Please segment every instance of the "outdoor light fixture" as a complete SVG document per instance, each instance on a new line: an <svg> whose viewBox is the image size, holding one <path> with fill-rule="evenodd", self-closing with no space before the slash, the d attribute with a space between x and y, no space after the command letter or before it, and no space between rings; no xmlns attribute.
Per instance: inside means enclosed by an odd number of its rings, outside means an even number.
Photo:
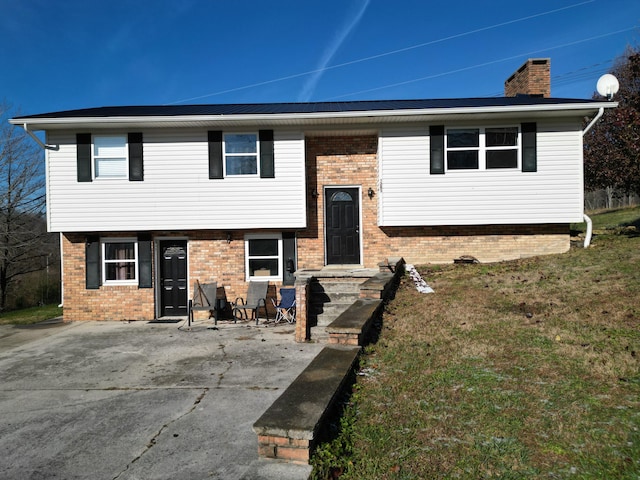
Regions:
<svg viewBox="0 0 640 480"><path fill-rule="evenodd" d="M313 198L318 198L319 194L317 190L318 189L314 189L311 194Z"/></svg>
<svg viewBox="0 0 640 480"><path fill-rule="evenodd" d="M369 198L372 199L375 193L373 189L370 187L369 186L367 193Z"/></svg>
<svg viewBox="0 0 640 480"><path fill-rule="evenodd" d="M226 240L228 244L230 244L232 240L232 236L231 232L227 232L226 235Z"/></svg>

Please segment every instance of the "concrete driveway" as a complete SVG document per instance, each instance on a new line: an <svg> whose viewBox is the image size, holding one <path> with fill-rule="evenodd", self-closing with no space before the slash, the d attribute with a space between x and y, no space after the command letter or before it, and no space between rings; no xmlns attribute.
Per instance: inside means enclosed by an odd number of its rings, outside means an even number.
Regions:
<svg viewBox="0 0 640 480"><path fill-rule="evenodd" d="M143 322L85 322L44 329L25 330L5 326L0 328L0 477L4 479L256 479L305 479L310 471L309 467L280 464L257 459L257 439L251 426L323 347L318 344L295 344L292 326L258 327L223 325L214 331L209 323L196 324L191 331L179 330L177 324L151 324Z"/></svg>

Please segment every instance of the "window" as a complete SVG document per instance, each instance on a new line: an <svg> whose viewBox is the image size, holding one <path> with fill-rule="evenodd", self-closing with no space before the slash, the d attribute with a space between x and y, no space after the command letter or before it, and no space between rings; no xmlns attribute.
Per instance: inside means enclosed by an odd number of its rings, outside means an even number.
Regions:
<svg viewBox="0 0 640 480"><path fill-rule="evenodd" d="M224 147L225 173L227 176L240 175L258 175L258 160L259 156L258 147L258 138L257 134L234 134L224 134Z"/></svg>
<svg viewBox="0 0 640 480"><path fill-rule="evenodd" d="M124 134L117 136L94 136L93 141L94 174L95 178L128 178L127 145L127 138Z"/></svg>
<svg viewBox="0 0 640 480"><path fill-rule="evenodd" d="M504 127L502 128L487 128L485 132L486 152L486 169L503 168L518 168L518 127Z"/></svg>
<svg viewBox="0 0 640 480"><path fill-rule="evenodd" d="M519 129L516 125L507 127L473 128L452 128L446 130L446 160L447 170L486 169L513 169L518 168L519 154Z"/></svg>
<svg viewBox="0 0 640 480"><path fill-rule="evenodd" d="M103 239L102 244L103 284L137 284L138 260L138 246L137 241L134 237L133 239Z"/></svg>
<svg viewBox="0 0 640 480"><path fill-rule="evenodd" d="M281 269L282 261L282 237L278 234L266 234L264 235L249 235L245 237L245 249L247 280L282 280L282 275Z"/></svg>
<svg viewBox="0 0 640 480"><path fill-rule="evenodd" d="M479 152L480 144L480 129L451 129L447 131L447 170L464 169L478 169Z"/></svg>

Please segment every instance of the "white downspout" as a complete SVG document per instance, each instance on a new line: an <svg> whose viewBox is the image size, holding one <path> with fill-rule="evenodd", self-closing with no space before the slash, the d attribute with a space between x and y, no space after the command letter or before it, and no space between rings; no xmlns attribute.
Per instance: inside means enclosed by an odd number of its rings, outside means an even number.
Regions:
<svg viewBox="0 0 640 480"><path fill-rule="evenodd" d="M58 148L57 146L53 145L49 145L42 142L33 132L28 129L28 124L24 122L23 127L23 128L28 135L45 150L49 149L52 150L57 150Z"/></svg>
<svg viewBox="0 0 640 480"><path fill-rule="evenodd" d="M583 213L583 217L587 225L586 235L585 238L583 247L585 248L589 247L591 241L592 235L592 222L589 216Z"/></svg>
<svg viewBox="0 0 640 480"><path fill-rule="evenodd" d="M60 263L61 287L60 296L61 294L61 302L58 306L59 308L63 307L64 303L64 293L63 256L63 235L61 232L59 235ZM24 130L39 146L45 150L58 150L58 146L46 144L41 141L33 132L28 129L28 125L29 124L25 123L22 125Z"/></svg>
<svg viewBox="0 0 640 480"><path fill-rule="evenodd" d="M587 225L587 228L583 248L588 248L590 245L592 237L592 222L589 216L583 212L583 218ZM604 107L600 107L598 112L592 120L582 132L583 136L589 131L602 116L604 113Z"/></svg>
<svg viewBox="0 0 640 480"><path fill-rule="evenodd" d="M600 107L598 112L594 118L592 120L582 132L583 136L589 131L602 116L604 113L604 107Z"/></svg>
<svg viewBox="0 0 640 480"><path fill-rule="evenodd" d="M63 250L63 235L61 231L59 234L60 262L60 277L61 289L60 293L61 303L57 306L61 309L64 305L64 273Z"/></svg>

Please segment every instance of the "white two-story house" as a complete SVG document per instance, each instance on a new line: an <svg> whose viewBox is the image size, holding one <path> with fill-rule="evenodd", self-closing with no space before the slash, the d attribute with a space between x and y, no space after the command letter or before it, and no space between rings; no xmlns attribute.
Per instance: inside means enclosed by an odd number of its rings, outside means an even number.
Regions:
<svg viewBox="0 0 640 480"><path fill-rule="evenodd" d="M194 281L216 281L232 299L245 293L248 280L267 280L276 286L293 284L295 270L337 265L375 267L387 257L402 257L411 263L450 262L463 255L472 255L483 263L569 250L569 223L583 220L583 123L614 104L604 101L548 98L537 94L494 98L296 103L101 107L18 117L10 122L30 131L45 131L47 211L48 230L61 233L65 320L144 320L184 314ZM549 68L536 59L525 64L514 79L534 77L536 68Z"/></svg>

